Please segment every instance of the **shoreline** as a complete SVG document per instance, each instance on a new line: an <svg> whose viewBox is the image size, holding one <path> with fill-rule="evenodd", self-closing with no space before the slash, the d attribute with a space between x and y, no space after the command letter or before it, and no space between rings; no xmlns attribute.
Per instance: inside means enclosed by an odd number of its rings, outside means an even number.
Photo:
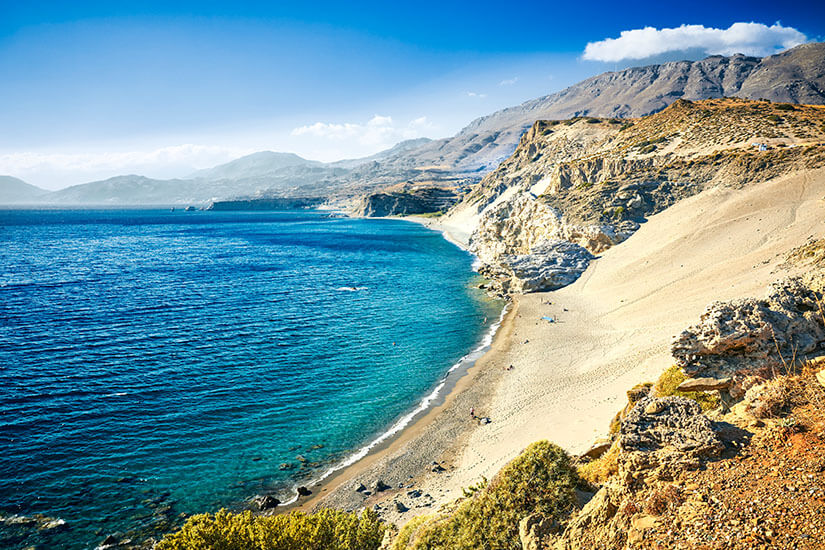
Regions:
<svg viewBox="0 0 825 550"><path fill-rule="evenodd" d="M455 398L455 393L461 391L466 383L465 379L493 348L504 324L517 310L517 303L508 301L504 304L498 319L489 326L476 346L454 364L436 384L431 391L418 401L413 409L406 412L386 429L342 460L327 468L319 477L311 478L293 486L293 496L278 505L276 511L306 510L314 507L318 500L331 493L330 487L353 477L371 465L383 455L391 454L433 420L438 411ZM445 240L473 256L473 270L475 271L478 260L468 249L467 242L462 241L445 227L432 219L415 216L390 216L370 219L402 220L421 225L432 231L438 232ZM302 499L297 490L300 485L311 489L313 493L307 498Z"/></svg>
<svg viewBox="0 0 825 550"><path fill-rule="evenodd" d="M482 354L462 369L453 369L447 375L456 374L451 386L441 394L441 399L434 403L392 437L371 449L368 454L352 464L338 470L312 487L313 491L310 496L279 507L278 512L296 510L307 512L327 507L349 510L376 504L392 496L401 489L406 490L418 485L431 474L433 464L437 463L449 471L471 430L481 428L481 424L472 424L468 412L471 407L483 412L488 407L482 387L477 385L478 381L495 383L504 370L491 368L501 354L510 344L510 338L518 311L518 301L505 304L493 338ZM461 424L458 430L451 429L451 443L444 445L425 445L429 459L419 460L419 468L388 468L386 463L412 456L404 452L411 446L415 446L443 427L436 425L448 418ZM389 482L390 488L384 491L372 492L373 486L366 478ZM367 495L355 490L362 482L372 494ZM461 405L468 400L475 404L468 407ZM415 454L422 454L420 446Z"/></svg>

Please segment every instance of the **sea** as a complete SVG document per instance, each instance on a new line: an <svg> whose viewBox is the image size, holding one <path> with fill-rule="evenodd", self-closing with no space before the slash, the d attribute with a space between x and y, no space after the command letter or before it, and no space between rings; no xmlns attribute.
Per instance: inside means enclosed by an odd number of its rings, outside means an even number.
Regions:
<svg viewBox="0 0 825 550"><path fill-rule="evenodd" d="M294 498L297 485L308 485L355 460L402 429L417 414L444 395L447 374L466 367L487 345L504 306L481 291L472 256L423 226L401 220L344 218L323 211L231 212L169 210L57 209L53 210L0 210L0 548L96 548L108 535L135 543L162 536L196 513L246 509L255 495L270 494L286 502Z"/></svg>

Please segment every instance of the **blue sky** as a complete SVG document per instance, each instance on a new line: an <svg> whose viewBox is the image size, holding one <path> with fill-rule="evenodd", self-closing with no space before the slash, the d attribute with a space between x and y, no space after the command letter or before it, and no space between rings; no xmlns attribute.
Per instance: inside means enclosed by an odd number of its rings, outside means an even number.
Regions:
<svg viewBox="0 0 825 550"><path fill-rule="evenodd" d="M561 89L592 74L663 59L701 56L721 47L749 48L769 53L786 44L825 38L825 9L816 3L723 2L670 5L666 3L436 2L312 3L244 2L66 2L23 3L0 0L0 124L0 173L9 173L50 189L133 171L157 177L179 176L259 149L284 150L321 160L368 155L405 138L450 136L477 116ZM686 24L703 27L664 36L659 30ZM619 42L601 42L642 27L653 27L647 34L631 34ZM765 27L730 29L736 22L758 22Z"/></svg>

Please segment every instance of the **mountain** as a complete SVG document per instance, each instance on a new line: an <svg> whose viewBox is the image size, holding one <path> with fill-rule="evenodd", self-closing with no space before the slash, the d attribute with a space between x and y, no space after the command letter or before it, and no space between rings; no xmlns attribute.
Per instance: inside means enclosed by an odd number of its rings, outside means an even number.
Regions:
<svg viewBox="0 0 825 550"><path fill-rule="evenodd" d="M432 141L430 138L417 138L407 140L400 142L391 148L380 152L370 156L354 159L347 159L330 163L330 166L345 168L352 168L369 163L381 161L388 158L414 150Z"/></svg>
<svg viewBox="0 0 825 550"><path fill-rule="evenodd" d="M42 201L47 203L72 205L79 204L104 205L167 204L202 202L201 197L205 190L199 188L194 180L159 180L137 175L122 175L99 181L76 185L42 196Z"/></svg>
<svg viewBox="0 0 825 550"><path fill-rule="evenodd" d="M429 185L437 187L462 188L479 181L514 152L520 138L537 120L557 120L579 117L631 118L659 112L678 99L699 100L730 96L795 103L825 104L825 43L802 45L777 55L761 58L742 56L712 56L699 61L679 61L633 68L594 76L559 92L538 98L475 120L453 137L431 141L426 139L406 141L370 157L327 163L307 160L291 153L259 152L207 170L201 170L184 180L161 181L135 176L124 176L78 186L43 196L44 201L61 203L144 204L201 203L216 199L283 196L300 197L327 197L340 204L352 204L363 195L400 184Z"/></svg>
<svg viewBox="0 0 825 550"><path fill-rule="evenodd" d="M559 120L582 116L613 117L638 117L660 111L677 99L700 100L730 96L796 103L825 104L825 42L802 45L766 58L747 57L742 55L714 56L698 61L678 61L605 73L592 77L558 92L529 101L475 120L453 137L430 142L416 149L387 158L382 164L384 171L401 171L414 167L438 166L453 173L478 174L493 169L513 152L520 137L536 120Z"/></svg>
<svg viewBox="0 0 825 550"><path fill-rule="evenodd" d="M47 191L11 176L0 176L0 204L25 204L37 202L40 197L47 193Z"/></svg>
<svg viewBox="0 0 825 550"><path fill-rule="evenodd" d="M211 180L228 179L239 179L263 177L269 175L277 175L286 169L319 167L324 165L320 162L308 160L292 153L264 151L248 155L210 169L201 170L191 175L188 179L207 179Z"/></svg>

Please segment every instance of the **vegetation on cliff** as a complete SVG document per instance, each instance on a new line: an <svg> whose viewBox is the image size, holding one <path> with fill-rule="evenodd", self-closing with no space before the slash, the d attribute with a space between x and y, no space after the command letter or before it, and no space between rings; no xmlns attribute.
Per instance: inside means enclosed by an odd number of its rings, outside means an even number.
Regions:
<svg viewBox="0 0 825 550"><path fill-rule="evenodd" d="M312 514L305 514L300 512L271 516L258 516L249 511L241 513L232 513L222 510L215 514L201 514L191 517L180 530L163 538L157 546L157 550L304 550L310 548L317 550L376 550L380 547L386 527L372 511L366 510L358 514L326 509Z"/></svg>
<svg viewBox="0 0 825 550"><path fill-rule="evenodd" d="M519 523L526 515L537 514L549 520L560 520L574 508L576 500L575 488L582 484L568 455L559 447L546 441L540 441L529 446L524 452L511 462L484 487L478 488L452 511L407 524L400 534L393 549L440 550L452 550L489 548L504 549L520 549L519 534Z"/></svg>

